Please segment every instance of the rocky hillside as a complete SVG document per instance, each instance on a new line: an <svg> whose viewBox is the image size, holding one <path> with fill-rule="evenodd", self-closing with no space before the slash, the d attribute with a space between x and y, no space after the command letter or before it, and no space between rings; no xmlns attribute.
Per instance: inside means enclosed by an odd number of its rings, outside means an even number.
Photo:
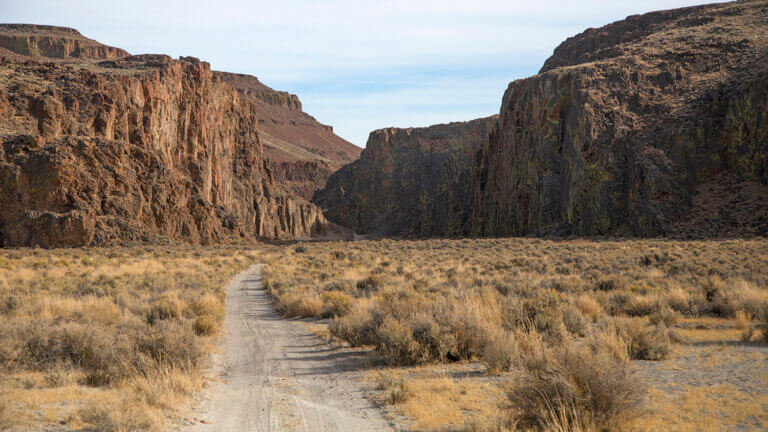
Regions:
<svg viewBox="0 0 768 432"><path fill-rule="evenodd" d="M768 2L760 0L686 8L637 16L574 36L559 46L538 75L511 83L503 97L498 124L473 171L472 189L466 233L485 236L568 234L588 235L619 234L642 236L671 235L768 235L768 27Z"/></svg>
<svg viewBox="0 0 768 432"><path fill-rule="evenodd" d="M316 191L324 186L329 176L342 166L357 159L362 149L335 135L331 126L324 125L302 110L301 102L296 95L272 89L262 83L254 76L221 72L215 72L226 82L233 86L243 98L248 99L255 105L259 119L260 135L265 154L276 181L288 188L293 193L309 200Z"/></svg>
<svg viewBox="0 0 768 432"><path fill-rule="evenodd" d="M422 128L399 129L395 128L383 129L372 132L359 160L343 167L329 178L327 186L316 194L313 201L322 207L330 220L363 233L382 235L414 235L424 231L422 216L434 195L452 191L460 174L468 165L473 156L486 141L491 128L496 121L495 116L467 122L458 122Z"/></svg>
<svg viewBox="0 0 768 432"><path fill-rule="evenodd" d="M325 229L327 223L317 207L290 195L276 182L266 160L258 129L258 107L239 95L204 63L192 58L173 59L160 55L129 56L113 59L113 51L93 49L90 57L54 59L40 56L46 51L35 51L36 56L25 56L29 52L12 47L15 55L0 55L0 139L0 244L5 245L73 246L130 240L150 240L161 237L204 243L215 242L229 235L276 238L309 236ZM61 29L55 31L78 35L75 31ZM34 36L39 26L29 29ZM13 25L14 33L23 29Z"/></svg>
<svg viewBox="0 0 768 432"><path fill-rule="evenodd" d="M331 181L316 201L328 209L332 218L366 233L394 208L421 209L398 227L408 231L413 220L421 219L415 234L432 236L585 235L676 236L695 237L768 235L768 10L768 1L760 0L701 6L639 15L596 29L590 29L561 43L536 76L512 82L504 94L497 122L476 158L464 158L453 186L423 197L390 193L385 174L400 166L392 161L420 159L411 153L420 146L384 147L389 152L373 161L364 152L360 162L337 174L355 181ZM435 179L427 167L419 179ZM427 200L423 205L413 206L413 199Z"/></svg>
<svg viewBox="0 0 768 432"><path fill-rule="evenodd" d="M103 59L112 59L125 57L129 55L125 50L104 45L83 36L75 29L43 25L15 24L1 24L0 29L0 47L12 52L28 56L38 56L56 58Z"/></svg>

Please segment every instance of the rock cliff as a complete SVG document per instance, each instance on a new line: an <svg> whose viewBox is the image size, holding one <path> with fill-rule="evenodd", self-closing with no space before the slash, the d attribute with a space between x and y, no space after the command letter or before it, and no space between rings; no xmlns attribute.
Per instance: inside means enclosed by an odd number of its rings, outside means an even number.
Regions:
<svg viewBox="0 0 768 432"><path fill-rule="evenodd" d="M257 78L249 75L217 72L221 79L234 87L242 97L249 100L255 105L259 121L260 136L271 171L272 170L275 181L283 185L294 194L309 200L317 190L323 187L330 175L344 165L357 159L362 149L335 135L331 126L321 124L314 118L302 110L301 102L297 96L286 92L276 91L260 82Z"/></svg>
<svg viewBox="0 0 768 432"><path fill-rule="evenodd" d="M413 220L420 220L413 234L431 236L613 235L707 237L768 235L768 1L760 0L692 7L633 16L598 29L590 29L561 43L536 76L511 82L504 94L498 119L476 156L456 160L460 167L449 171L457 180L445 188L427 188L425 197L391 187L389 174L406 167L420 172L399 174L393 178L413 178L431 185L440 174L422 162L431 152L419 145L425 138L414 134L407 146L394 145L404 137L375 132L360 161L339 171L315 199L334 220L365 233L375 229L381 219L400 207L416 212L403 219L393 218L387 233L410 231Z"/></svg>
<svg viewBox="0 0 768 432"><path fill-rule="evenodd" d="M228 236L283 238L306 237L325 230L327 223L317 207L287 193L273 178L259 138L257 106L243 98L204 63L192 58L173 59L160 55L127 56L113 60L109 51L99 59L0 56L0 209L0 243L6 246L73 246L130 240L150 240L163 237L202 243L216 242Z"/></svg>
<svg viewBox="0 0 768 432"><path fill-rule="evenodd" d="M597 29L590 29L560 44L538 75L511 83L504 95L498 123L473 170L467 234L484 236L569 234L586 235L618 234L642 236L673 235L698 236L725 235L768 235L768 26L768 1L747 1L656 12L637 16Z"/></svg>
<svg viewBox="0 0 768 432"><path fill-rule="evenodd" d="M330 220L355 230L360 233L383 235L418 235L431 230L432 222L423 218L432 199L439 194L448 194L461 184L456 181L481 146L486 142L490 129L497 119L493 116L468 122L458 122L422 128L399 129L395 128L383 129L372 132L359 160L345 166L331 176L325 188L315 194L313 201L322 207ZM459 193L456 204L464 204Z"/></svg>
<svg viewBox="0 0 768 432"><path fill-rule="evenodd" d="M38 56L55 58L106 59L112 59L125 57L129 55L125 50L104 45L83 36L75 29L43 25L17 24L1 24L0 29L0 47L19 54L29 56Z"/></svg>

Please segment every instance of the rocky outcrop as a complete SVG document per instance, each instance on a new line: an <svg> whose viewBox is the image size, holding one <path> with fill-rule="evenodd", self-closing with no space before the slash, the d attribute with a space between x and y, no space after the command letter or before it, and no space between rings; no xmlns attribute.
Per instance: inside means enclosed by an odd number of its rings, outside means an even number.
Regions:
<svg viewBox="0 0 768 432"><path fill-rule="evenodd" d="M75 29L42 25L20 24L0 24L0 47L19 54L33 57L38 56L56 58L103 59L113 59L127 57L128 53L121 49L104 45L83 36Z"/></svg>
<svg viewBox="0 0 768 432"><path fill-rule="evenodd" d="M665 11L639 16L598 29L591 29L563 43L545 64L540 75L511 83L504 96L498 123L473 172L467 234L490 236L513 235L593 235L616 234L643 236L672 235L768 235L768 201L761 201L768 185L768 32L768 2L749 1ZM734 209L725 221L713 214L707 227L691 230L690 219L722 207L720 202L703 202L698 198L703 190L720 190L724 181L752 190L757 200L752 206ZM713 194L723 201L728 196Z"/></svg>
<svg viewBox="0 0 768 432"><path fill-rule="evenodd" d="M285 192L273 179L259 137L257 107L220 79L206 63L190 58L175 60L163 55L141 55L112 60L61 60L1 57L0 66L0 135L3 141L0 156L0 242L5 245L75 246L129 240L151 240L161 237L201 243L217 242L228 236L282 238L307 237L325 230L327 223L317 207Z"/></svg>
<svg viewBox="0 0 768 432"><path fill-rule="evenodd" d="M276 181L285 186L291 193L309 200L317 190L323 187L330 175L344 165L357 159L362 149L348 142L334 133L331 126L321 124L314 118L303 111L301 103L296 95L275 90L263 84L254 76L221 72L216 72L223 80L234 87L242 97L254 103L259 119L259 127L265 154Z"/></svg>
<svg viewBox="0 0 768 432"><path fill-rule="evenodd" d="M463 183L457 183L460 174L468 165L473 156L486 141L491 127L496 121L495 116L467 122L459 122L422 128L399 129L395 128L383 129L372 132L359 160L345 166L331 176L325 188L317 192L313 201L322 207L330 220L355 230L360 233L383 235L417 235L430 230L433 222L423 217L434 196L441 194L449 194ZM456 204L464 204L466 194L456 193Z"/></svg>
<svg viewBox="0 0 768 432"><path fill-rule="evenodd" d="M488 137L476 140L481 147L476 156L457 159L459 167L445 171L457 180L444 187L433 188L439 175L427 161L430 153L417 145L396 146L409 139L385 131L374 133L360 161L339 171L316 198L333 220L366 233L385 225L388 233L411 233L424 236L536 236L605 235L699 237L768 235L768 31L768 2L761 0L693 7L634 16L598 29L590 29L561 43L536 76L511 82L503 97L498 119ZM392 187L404 177L431 185L425 189ZM411 142L422 142L425 137L417 136Z"/></svg>

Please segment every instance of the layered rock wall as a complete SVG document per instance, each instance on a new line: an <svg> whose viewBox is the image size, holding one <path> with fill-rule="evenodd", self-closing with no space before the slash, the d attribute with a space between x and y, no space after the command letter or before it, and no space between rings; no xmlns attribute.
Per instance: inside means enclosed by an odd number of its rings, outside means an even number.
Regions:
<svg viewBox="0 0 768 432"><path fill-rule="evenodd" d="M461 171L465 169L476 152L486 141L491 127L496 121L495 116L468 122L459 122L422 128L399 129L395 128L383 129L372 132L359 160L343 167L329 178L327 186L316 194L313 201L321 206L331 220L362 233L385 235L419 235L433 230L432 223L424 216L433 198L437 195L453 189ZM457 203L465 204L457 197Z"/></svg>
<svg viewBox="0 0 768 432"><path fill-rule="evenodd" d="M199 243L216 242L229 235L252 237L306 237L324 229L326 222L316 206L290 196L274 181L265 161L257 127L256 107L213 73L208 64L191 58L180 62L161 55L143 55L114 60L79 62L54 62L3 58L0 62L4 77L0 83L0 133L3 137L3 149L0 153L0 240L5 245L73 246L119 240L149 240L156 237L169 237Z"/></svg>
<svg viewBox="0 0 768 432"><path fill-rule="evenodd" d="M563 43L537 76L511 83L504 95L498 125L474 169L467 234L491 236L508 235L594 235L617 234L644 236L670 235L768 235L768 201L763 202L768 181L768 33L768 2L752 1L656 12L588 31ZM702 185L717 189L724 181L755 191L744 206L729 209L722 200L706 203L712 214L706 217L697 199ZM707 218L694 229L688 223L693 216Z"/></svg>

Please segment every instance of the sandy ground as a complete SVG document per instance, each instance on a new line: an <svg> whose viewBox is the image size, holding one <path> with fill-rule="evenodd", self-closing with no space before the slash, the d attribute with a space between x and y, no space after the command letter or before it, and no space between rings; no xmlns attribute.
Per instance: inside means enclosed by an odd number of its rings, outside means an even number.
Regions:
<svg viewBox="0 0 768 432"><path fill-rule="evenodd" d="M269 295L262 286L260 266L255 266L234 278L228 289L225 325L227 332L216 360L221 378L209 387L195 404L193 415L188 416L186 425L176 427L181 431L303 431L309 432L338 431L386 431L394 430L365 396L372 388L373 384L363 379L364 352L357 350L330 347L310 332L306 323L302 321L282 318L274 312Z"/></svg>

